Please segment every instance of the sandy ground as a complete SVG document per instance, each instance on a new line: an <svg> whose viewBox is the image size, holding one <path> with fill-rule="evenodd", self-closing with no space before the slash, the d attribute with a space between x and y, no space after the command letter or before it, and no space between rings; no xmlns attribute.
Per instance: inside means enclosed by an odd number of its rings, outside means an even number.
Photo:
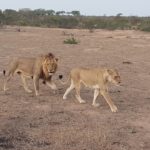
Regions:
<svg viewBox="0 0 150 150"><path fill-rule="evenodd" d="M4 30L0 30L0 70L2 71L7 65L9 59L15 56L36 56L43 53L52 52L59 58L59 68L53 79L56 83L59 89L58 93L54 95L53 91L41 83L40 86L40 96L36 97L33 92L30 94L25 92L20 81L20 77L16 75L9 84L10 90L5 93L2 91L3 81L3 75L0 76L0 150L10 149L13 150L150 150L150 144L150 84L150 34L137 31L116 31L96 30L92 33L87 30L76 30L56 29L21 27L21 32L17 32L15 27L10 27ZM101 106L97 108L92 107L93 91L84 87L81 91L82 98L86 100L87 104L79 104L74 95L74 91L69 95L67 100L62 100L62 97L68 85L61 85L58 81L58 75L63 74L66 80L70 69L77 66L92 67L104 66L118 69L121 75L122 81L122 87L111 86L109 90L112 98L120 111L116 113L112 113L104 98L99 95L98 100ZM76 45L72 45L64 44L63 41L71 35L68 34L74 34L74 37L81 42ZM29 80L30 89L33 89L32 81ZM63 30L66 34L65 36Z"/></svg>

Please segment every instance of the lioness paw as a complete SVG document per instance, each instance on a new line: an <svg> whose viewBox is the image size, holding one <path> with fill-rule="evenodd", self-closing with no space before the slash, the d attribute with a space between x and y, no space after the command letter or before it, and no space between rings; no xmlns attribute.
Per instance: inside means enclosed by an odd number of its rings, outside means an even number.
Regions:
<svg viewBox="0 0 150 150"><path fill-rule="evenodd" d="M84 100L80 100L81 105L82 104L86 103L86 101Z"/></svg>
<svg viewBox="0 0 150 150"><path fill-rule="evenodd" d="M95 107L99 107L101 105L98 103L93 103L92 105Z"/></svg>
<svg viewBox="0 0 150 150"><path fill-rule="evenodd" d="M4 92L8 91L10 89L8 88L4 88Z"/></svg>
<svg viewBox="0 0 150 150"><path fill-rule="evenodd" d="M28 89L27 88L26 92L30 93L34 92L32 90Z"/></svg>
<svg viewBox="0 0 150 150"><path fill-rule="evenodd" d="M41 95L37 92L34 94L37 96Z"/></svg>
<svg viewBox="0 0 150 150"><path fill-rule="evenodd" d="M112 112L117 112L118 110L116 106L114 105L111 109Z"/></svg>
<svg viewBox="0 0 150 150"><path fill-rule="evenodd" d="M63 100L66 100L68 98L65 96L63 96Z"/></svg>

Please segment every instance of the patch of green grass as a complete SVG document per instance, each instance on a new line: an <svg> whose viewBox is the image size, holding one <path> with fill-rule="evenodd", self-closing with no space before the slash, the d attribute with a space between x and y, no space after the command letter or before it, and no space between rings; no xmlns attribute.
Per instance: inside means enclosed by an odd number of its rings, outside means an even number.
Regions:
<svg viewBox="0 0 150 150"><path fill-rule="evenodd" d="M150 32L150 25L145 26L141 27L141 31L143 31Z"/></svg>
<svg viewBox="0 0 150 150"><path fill-rule="evenodd" d="M64 39L64 44L78 44L80 42L78 41L73 37L69 38L68 37L65 41Z"/></svg>

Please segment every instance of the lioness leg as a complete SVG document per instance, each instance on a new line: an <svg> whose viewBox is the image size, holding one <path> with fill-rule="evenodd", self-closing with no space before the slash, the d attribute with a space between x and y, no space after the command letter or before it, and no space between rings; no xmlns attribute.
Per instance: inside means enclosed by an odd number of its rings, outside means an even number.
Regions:
<svg viewBox="0 0 150 150"><path fill-rule="evenodd" d="M76 95L77 100L81 103L86 103L85 100L82 99L80 95L80 83L76 83L75 85Z"/></svg>
<svg viewBox="0 0 150 150"><path fill-rule="evenodd" d="M7 84L10 80L12 77L12 75L10 71L7 76L4 80L4 91L7 91L8 90L7 85Z"/></svg>
<svg viewBox="0 0 150 150"><path fill-rule="evenodd" d="M26 81L26 77L22 75L21 74L22 83L23 81L23 86L26 92L31 93L33 91L29 89Z"/></svg>
<svg viewBox="0 0 150 150"><path fill-rule="evenodd" d="M73 81L71 79L71 84L69 88L68 87L64 95L63 96L64 101L66 98L67 100L67 96L75 87Z"/></svg>
<svg viewBox="0 0 150 150"><path fill-rule="evenodd" d="M96 99L99 94L99 89L95 89L94 92L94 96L92 105L96 107L100 106L99 105L99 103L96 103Z"/></svg>
<svg viewBox="0 0 150 150"><path fill-rule="evenodd" d="M50 81L46 81L46 85L50 87L50 88L56 92L57 90L56 84L54 82Z"/></svg>
<svg viewBox="0 0 150 150"><path fill-rule="evenodd" d="M40 95L39 94L39 77L38 76L34 76L33 79L34 87L36 96Z"/></svg>
<svg viewBox="0 0 150 150"><path fill-rule="evenodd" d="M103 96L109 105L111 109L112 112L117 112L118 109L117 108L114 104L109 95L107 91L103 90L101 91L100 91L102 96Z"/></svg>

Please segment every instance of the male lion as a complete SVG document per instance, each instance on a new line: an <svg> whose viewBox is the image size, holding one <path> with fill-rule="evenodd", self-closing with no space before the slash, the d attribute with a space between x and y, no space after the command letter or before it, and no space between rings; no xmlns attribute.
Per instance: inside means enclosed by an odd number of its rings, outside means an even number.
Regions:
<svg viewBox="0 0 150 150"><path fill-rule="evenodd" d="M68 88L63 96L63 99L67 99L67 95L69 94L71 90L75 88L76 92L76 96L77 100L81 103L85 103L85 102L80 96L80 91L81 83L87 87L94 89L94 96L92 105L96 107L100 106L99 105L99 103L96 103L96 99L100 92L105 99L109 105L112 112L117 112L117 107L115 106L108 93L108 83L114 83L115 85L119 85L121 82L120 76L117 70L113 69L101 68L93 68L89 69L83 68L74 68L76 69L72 69L70 73L70 78L68 78L68 80L71 79L71 84L69 88ZM68 81L67 82L63 82L60 80L62 84L66 84ZM59 78L62 79L62 75L59 75Z"/></svg>
<svg viewBox="0 0 150 150"><path fill-rule="evenodd" d="M29 92L29 93L33 92L28 88L26 81L26 78L32 78L33 80L36 97L37 96L39 95L39 79L43 79L44 84L45 83L54 90L56 90L57 89L55 83L50 79L52 79L52 75L56 72L57 68L57 63L58 59L51 53L47 53L49 54L39 56L34 58L30 58L22 57L14 58L10 63L7 75L5 69L3 72L5 76L6 73L6 77L4 81L4 91L6 91L7 90L6 85L7 83L15 73L18 73L21 77L25 91Z"/></svg>

